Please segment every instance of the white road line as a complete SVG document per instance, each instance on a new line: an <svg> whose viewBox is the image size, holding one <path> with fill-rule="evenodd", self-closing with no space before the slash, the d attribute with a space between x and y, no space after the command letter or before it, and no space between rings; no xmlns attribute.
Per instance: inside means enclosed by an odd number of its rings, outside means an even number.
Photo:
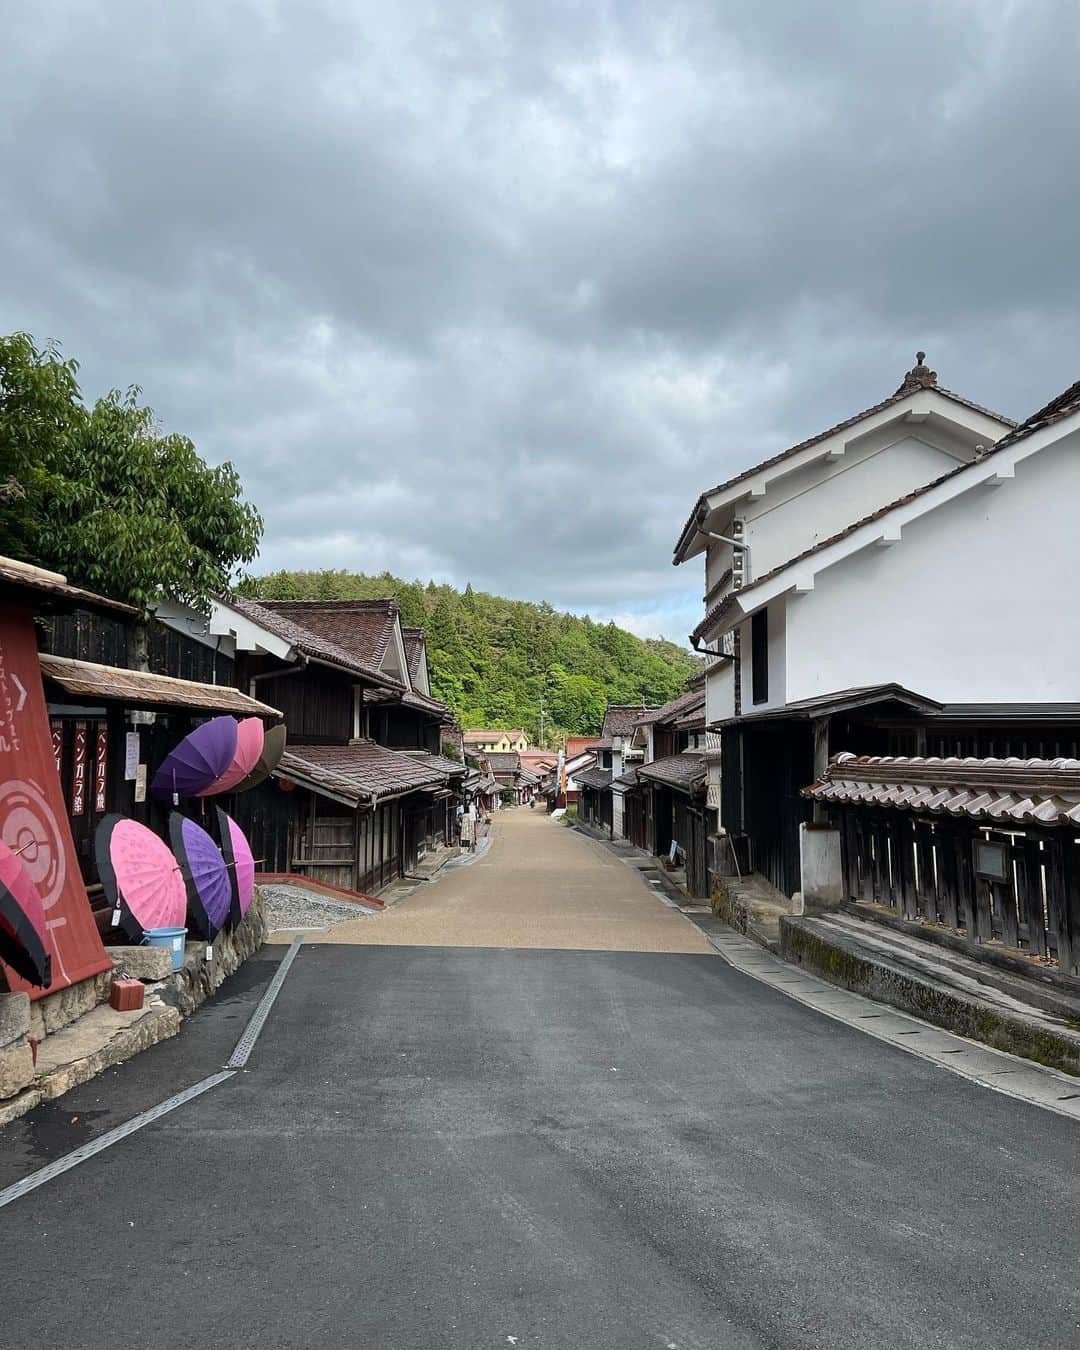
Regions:
<svg viewBox="0 0 1080 1350"><path fill-rule="evenodd" d="M1 1208L61 1175L184 1104L234 1076L234 1071L223 1070L180 1092L66 1155L0 1191Z"/></svg>
<svg viewBox="0 0 1080 1350"><path fill-rule="evenodd" d="M56 1178L174 1110L235 1076L237 1069L245 1067L251 1052L302 942L302 936L297 936L279 965L270 984L248 1022L225 1068L136 1116L0 1191L0 1208Z"/></svg>

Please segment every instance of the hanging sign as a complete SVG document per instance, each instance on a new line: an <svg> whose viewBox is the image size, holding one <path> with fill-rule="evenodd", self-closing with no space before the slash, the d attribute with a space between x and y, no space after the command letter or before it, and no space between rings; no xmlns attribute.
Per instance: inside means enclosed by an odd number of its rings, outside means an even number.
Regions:
<svg viewBox="0 0 1080 1350"><path fill-rule="evenodd" d="M100 723L97 730L95 748L94 805L95 814L103 814L107 809L108 738L108 730L106 724Z"/></svg>
<svg viewBox="0 0 1080 1350"><path fill-rule="evenodd" d="M30 985L7 966L2 969L10 991L27 991L32 999L112 968L100 939L79 868L60 779L55 770L55 749L43 692L32 609L0 605L0 839L19 854L36 887L44 909L53 980L47 991Z"/></svg>
<svg viewBox="0 0 1080 1350"><path fill-rule="evenodd" d="M81 720L75 723L71 792L70 800L72 817L80 817L85 813L87 796L87 723Z"/></svg>
<svg viewBox="0 0 1080 1350"><path fill-rule="evenodd" d="M140 803L145 802L147 794L147 766L144 764L139 764L136 771L135 780L134 799L136 803Z"/></svg>
<svg viewBox="0 0 1080 1350"><path fill-rule="evenodd" d="M58 776L62 771L63 733L63 722L59 719L53 718L50 723L53 752Z"/></svg>
<svg viewBox="0 0 1080 1350"><path fill-rule="evenodd" d="M140 744L139 731L128 731L125 738L125 754L124 777L125 781L135 781L139 762Z"/></svg>

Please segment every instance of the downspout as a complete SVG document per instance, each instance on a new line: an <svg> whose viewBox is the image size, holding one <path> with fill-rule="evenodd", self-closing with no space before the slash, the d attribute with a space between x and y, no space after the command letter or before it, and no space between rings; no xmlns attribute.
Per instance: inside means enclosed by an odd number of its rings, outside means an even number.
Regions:
<svg viewBox="0 0 1080 1350"><path fill-rule="evenodd" d="M733 591L739 591L751 578L751 546L741 537L727 536L699 527L699 532L707 537L724 543L739 551L742 556L737 574L733 563ZM736 717L742 714L741 662L741 636L737 628L733 637L734 655L734 709ZM741 522L735 521L741 531Z"/></svg>
<svg viewBox="0 0 1080 1350"><path fill-rule="evenodd" d="M259 681L271 678L281 678L300 673L308 667L309 659L303 654L299 652L297 662L281 670L271 670L262 672L249 676L249 697L256 698L256 686Z"/></svg>

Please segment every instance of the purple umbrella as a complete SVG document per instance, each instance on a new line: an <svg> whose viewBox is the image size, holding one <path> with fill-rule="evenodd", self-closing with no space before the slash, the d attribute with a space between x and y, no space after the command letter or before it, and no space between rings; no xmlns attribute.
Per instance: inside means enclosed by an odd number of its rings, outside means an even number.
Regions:
<svg viewBox="0 0 1080 1350"><path fill-rule="evenodd" d="M170 841L181 869L187 895L188 916L192 927L206 941L211 942L224 925L229 915L232 896L232 885L226 861L214 840L200 825L177 812L172 812L169 822Z"/></svg>
<svg viewBox="0 0 1080 1350"><path fill-rule="evenodd" d="M241 921L250 906L254 890L255 863L250 846L244 833L234 820L224 811L216 807L218 831L222 850L229 871L231 890L231 904L229 920L229 927L233 927Z"/></svg>
<svg viewBox="0 0 1080 1350"><path fill-rule="evenodd" d="M226 715L212 719L198 727L182 740L166 758L151 781L151 794L160 801L195 795L208 787L225 773L233 758L237 741L237 722L233 717Z"/></svg>

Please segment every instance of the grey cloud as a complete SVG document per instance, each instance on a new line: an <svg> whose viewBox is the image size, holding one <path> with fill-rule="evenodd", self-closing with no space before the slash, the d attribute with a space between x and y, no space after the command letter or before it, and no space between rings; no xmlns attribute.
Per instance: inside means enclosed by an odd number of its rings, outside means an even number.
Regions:
<svg viewBox="0 0 1080 1350"><path fill-rule="evenodd" d="M670 547L698 491L745 464L882 397L923 346L948 386L1020 416L1077 376L1080 354L1074 234L1080 199L1074 152L1080 17L1071 4L968 0L885 9L871 0L841 7L723 4L346 3L149 6L86 0L11 13L0 81L0 273L4 328L24 327L80 356L87 392L137 381L168 426L189 432L210 459L233 458L267 519L264 566L346 566L444 577L681 633L701 602L697 569L670 570Z"/></svg>

